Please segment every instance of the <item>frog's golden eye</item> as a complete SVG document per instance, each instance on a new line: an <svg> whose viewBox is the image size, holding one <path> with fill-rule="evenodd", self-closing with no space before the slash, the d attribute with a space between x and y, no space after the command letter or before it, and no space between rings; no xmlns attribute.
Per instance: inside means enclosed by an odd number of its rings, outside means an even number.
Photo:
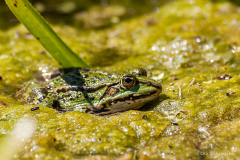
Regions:
<svg viewBox="0 0 240 160"><path fill-rule="evenodd" d="M134 87L137 81L137 77L136 79L135 75L131 74L127 74L125 75L124 75L120 81L120 83L121 87L126 88L128 89L133 87L133 85Z"/></svg>
<svg viewBox="0 0 240 160"><path fill-rule="evenodd" d="M145 69L141 68L137 68L133 70L132 74L136 76L146 76L147 78L147 73Z"/></svg>

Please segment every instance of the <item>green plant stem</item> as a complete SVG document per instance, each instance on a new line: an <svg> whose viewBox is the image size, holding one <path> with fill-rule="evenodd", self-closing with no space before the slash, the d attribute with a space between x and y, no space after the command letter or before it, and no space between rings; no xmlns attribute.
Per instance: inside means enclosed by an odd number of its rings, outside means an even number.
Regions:
<svg viewBox="0 0 240 160"><path fill-rule="evenodd" d="M7 4L11 10L18 19L29 31L44 47L62 66L63 68L78 67L90 67L72 51L58 36L46 22L36 9L27 1L29 0L5 0Z"/></svg>

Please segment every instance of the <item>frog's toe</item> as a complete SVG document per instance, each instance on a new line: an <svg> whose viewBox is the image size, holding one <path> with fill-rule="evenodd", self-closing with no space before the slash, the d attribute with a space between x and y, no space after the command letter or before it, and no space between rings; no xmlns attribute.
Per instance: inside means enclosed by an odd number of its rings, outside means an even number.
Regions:
<svg viewBox="0 0 240 160"><path fill-rule="evenodd" d="M86 113L95 114L104 115L109 113L110 112L112 111L110 109L100 108L92 107L88 107L85 112Z"/></svg>

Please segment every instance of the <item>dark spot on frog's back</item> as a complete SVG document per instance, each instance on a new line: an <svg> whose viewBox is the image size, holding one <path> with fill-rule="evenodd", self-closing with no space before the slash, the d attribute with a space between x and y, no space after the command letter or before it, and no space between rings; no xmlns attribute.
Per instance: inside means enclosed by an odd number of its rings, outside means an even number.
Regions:
<svg viewBox="0 0 240 160"><path fill-rule="evenodd" d="M119 88L112 87L108 89L107 93L108 95L113 97L115 94L119 93L120 89L119 91Z"/></svg>
<svg viewBox="0 0 240 160"><path fill-rule="evenodd" d="M90 77L89 76L88 74L84 74L83 77L84 78Z"/></svg>
<svg viewBox="0 0 240 160"><path fill-rule="evenodd" d="M90 97L86 94L84 94L84 98L88 99Z"/></svg>

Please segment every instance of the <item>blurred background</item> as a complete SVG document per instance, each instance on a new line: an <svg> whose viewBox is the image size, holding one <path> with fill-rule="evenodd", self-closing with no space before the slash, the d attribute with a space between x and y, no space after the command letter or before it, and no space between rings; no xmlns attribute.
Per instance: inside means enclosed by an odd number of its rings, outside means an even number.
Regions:
<svg viewBox="0 0 240 160"><path fill-rule="evenodd" d="M119 20L123 20L135 17L152 11L156 10L156 6L163 5L170 0L123 0L119 1L111 0L29 0L33 5L44 17L46 19L52 23L58 23L76 25L77 27L92 28L99 28L106 27L113 24L118 22ZM0 29L6 29L19 23L18 21L11 12L8 8L4 1L0 1ZM91 23L88 18L91 16L93 20ZM101 22L97 20L97 19L101 19Z"/></svg>
<svg viewBox="0 0 240 160"><path fill-rule="evenodd" d="M129 19L150 12L155 11L158 7L174 0L123 0L119 1L111 0L29 0L34 6L46 19L52 23L57 23L74 25L76 27L91 28L95 28L97 29L107 27L115 24L121 21ZM19 23L18 21L11 12L8 8L4 1L0 1L0 29L5 30ZM240 0L231 0L234 4L240 5ZM218 1L223 2L228 0L211 0L214 2ZM88 18L91 17L91 19Z"/></svg>

